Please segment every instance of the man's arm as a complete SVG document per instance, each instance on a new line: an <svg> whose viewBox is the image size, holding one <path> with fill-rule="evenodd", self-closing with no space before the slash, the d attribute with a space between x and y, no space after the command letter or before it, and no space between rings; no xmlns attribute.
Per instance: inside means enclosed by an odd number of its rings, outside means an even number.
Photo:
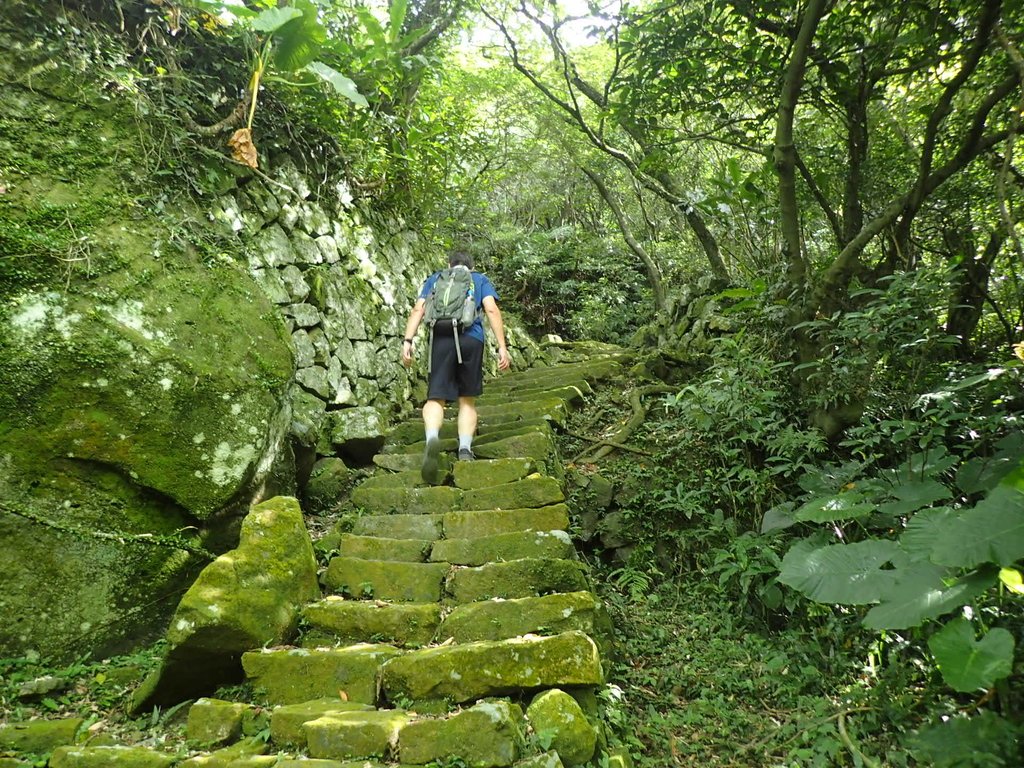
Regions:
<svg viewBox="0 0 1024 768"><path fill-rule="evenodd" d="M412 364L413 340L424 314L425 308L425 299L419 298L416 302L410 314L406 324L402 346L402 363L407 367Z"/></svg>
<svg viewBox="0 0 1024 768"><path fill-rule="evenodd" d="M505 337L502 315L496 301L493 296L487 296L483 299L482 304L488 320L488 323L498 342L499 354L498 366L499 370L505 370L509 368L510 362Z"/></svg>

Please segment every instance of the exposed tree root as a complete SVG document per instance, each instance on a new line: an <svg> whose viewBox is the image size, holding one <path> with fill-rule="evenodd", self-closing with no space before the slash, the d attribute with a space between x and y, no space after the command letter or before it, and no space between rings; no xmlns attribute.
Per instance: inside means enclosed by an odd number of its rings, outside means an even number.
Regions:
<svg viewBox="0 0 1024 768"><path fill-rule="evenodd" d="M673 393L679 389L662 384L658 384L634 389L630 393L629 399L632 410L632 416L608 438L593 439L600 445L595 449L588 448L572 459L572 463L594 463L617 449L631 450L640 453L647 453L639 449L628 448L625 444L633 432L645 421L648 410L643 403L643 399L646 395L658 393Z"/></svg>

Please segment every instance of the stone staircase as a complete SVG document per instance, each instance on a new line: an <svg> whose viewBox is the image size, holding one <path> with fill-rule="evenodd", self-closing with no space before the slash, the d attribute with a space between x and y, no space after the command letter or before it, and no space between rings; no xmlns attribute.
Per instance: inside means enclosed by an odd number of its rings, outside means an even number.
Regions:
<svg viewBox="0 0 1024 768"><path fill-rule="evenodd" d="M444 483L430 487L421 482L422 425L417 418L396 426L375 462L381 470L354 490L351 499L359 516L325 535L318 545L333 554L320 578L324 596L301 609L300 632L294 646L254 649L241 655L241 665L262 706L204 698L191 705L186 730L191 743L208 746L202 754L176 755L145 747L67 745L55 750L49 764L55 768L180 766L184 768L372 768L398 766L555 768L581 765L626 766L629 756L608 747L596 697L605 680L601 661L609 646L610 626L570 540L554 432L597 382L620 369L619 355L609 351L492 380L480 402L475 462L443 461ZM455 451L454 419L446 419L441 450Z"/></svg>

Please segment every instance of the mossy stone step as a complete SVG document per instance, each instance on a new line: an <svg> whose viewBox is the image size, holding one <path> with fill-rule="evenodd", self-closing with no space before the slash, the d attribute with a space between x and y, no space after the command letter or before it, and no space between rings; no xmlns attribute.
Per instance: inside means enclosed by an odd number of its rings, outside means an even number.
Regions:
<svg viewBox="0 0 1024 768"><path fill-rule="evenodd" d="M527 709L527 716L535 732L552 734L551 747L568 765L581 765L589 762L593 758L597 743L598 734L575 699L563 690L549 689L534 697Z"/></svg>
<svg viewBox="0 0 1024 768"><path fill-rule="evenodd" d="M457 565L478 566L487 563L534 558L575 559L575 551L570 537L564 530L552 531L513 532L466 539L443 539L434 543L430 559Z"/></svg>
<svg viewBox="0 0 1024 768"><path fill-rule="evenodd" d="M539 507L504 510L477 510L455 511L447 513L442 517L442 528L445 538L454 539L466 539L520 531L533 531L566 530L569 524L568 507L563 503Z"/></svg>
<svg viewBox="0 0 1024 768"><path fill-rule="evenodd" d="M539 366L499 377L487 382L487 386L495 389L520 386L525 383L538 382L548 382L554 379L565 378L582 378L592 383L609 376L622 369L621 364L615 357L600 357L572 363L551 365L545 367Z"/></svg>
<svg viewBox="0 0 1024 768"><path fill-rule="evenodd" d="M433 540L441 538L443 529L443 516L426 514L393 514L389 515L369 515L358 517L352 528L352 534L368 536L378 536L396 539L410 539Z"/></svg>
<svg viewBox="0 0 1024 768"><path fill-rule="evenodd" d="M48 719L0 724L0 751L41 754L50 752L59 746L71 745L75 743L77 733L84 723L83 718L65 718L61 719Z"/></svg>
<svg viewBox="0 0 1024 768"><path fill-rule="evenodd" d="M410 720L409 713L399 710L378 710L378 711L342 713L322 717L303 724L310 756L317 758L341 759L362 758L389 758L396 749L400 732Z"/></svg>
<svg viewBox="0 0 1024 768"><path fill-rule="evenodd" d="M366 489L375 488L391 488L400 487L404 488L425 487L429 485L422 480L420 469L422 458L420 456L420 462L408 469L396 472L380 473L363 481L358 487ZM438 473L443 477L447 474Z"/></svg>
<svg viewBox="0 0 1024 768"><path fill-rule="evenodd" d="M510 599L539 596L559 592L575 592L589 589L588 581L582 564L576 561L553 559L536 559L532 558L499 563L491 563L477 567L453 569L447 581L446 587L454 604L461 604L495 598Z"/></svg>
<svg viewBox="0 0 1024 768"><path fill-rule="evenodd" d="M306 623L314 630L326 633L342 642L356 643L370 639L400 646L421 646L430 643L440 623L440 606L437 602L421 603L384 603L372 601L353 601L330 595L323 600L308 606L304 609L302 616Z"/></svg>
<svg viewBox="0 0 1024 768"><path fill-rule="evenodd" d="M270 725L271 740L279 747L293 746L304 747L306 743L306 734L302 727L306 723L324 716L356 711L369 711L374 709L371 705L342 700L336 697L329 697L295 704L276 707L271 714Z"/></svg>
<svg viewBox="0 0 1024 768"><path fill-rule="evenodd" d="M476 456L481 459L494 459L512 457L528 457L534 459L543 470L549 474L560 476L562 469L561 464L558 460L555 443L548 435L533 430L522 433L508 436L493 442L475 444L473 449Z"/></svg>
<svg viewBox="0 0 1024 768"><path fill-rule="evenodd" d="M209 698L199 698L189 709L186 725L186 732L188 739L205 747L232 743L241 738L246 726L253 732L253 725L256 721L255 707L241 702L232 702Z"/></svg>
<svg viewBox="0 0 1024 768"><path fill-rule="evenodd" d="M563 501L564 496L559 482L554 478L536 475L519 480L484 488L466 490L445 486L422 488L357 488L352 495L352 502L366 509L383 514L394 512L409 514L441 514L460 509L512 509L544 506Z"/></svg>
<svg viewBox="0 0 1024 768"><path fill-rule="evenodd" d="M536 471L536 464L532 459L515 457L491 460L465 461L456 462L452 469L453 480L456 487L464 490L481 488L513 482L525 478Z"/></svg>
<svg viewBox="0 0 1024 768"><path fill-rule="evenodd" d="M276 756L268 756L269 746L264 739L252 737L212 752L195 756L185 760L177 764L178 768L270 768L276 764Z"/></svg>
<svg viewBox="0 0 1024 768"><path fill-rule="evenodd" d="M501 640L528 634L551 635L575 629L594 636L597 602L593 594L587 591L569 593L558 593L544 596L506 600L490 600L471 603L457 607L445 618L437 632L437 639L441 642L450 638L460 643L482 640Z"/></svg>
<svg viewBox="0 0 1024 768"><path fill-rule="evenodd" d="M516 763L513 768L565 768L557 753L550 751L544 754L526 758Z"/></svg>
<svg viewBox="0 0 1024 768"><path fill-rule="evenodd" d="M561 426L565 424L569 410L568 402L559 398L551 398L542 400L517 401L491 405L483 405L477 406L478 419L490 424L500 422L506 425L530 419L543 418Z"/></svg>
<svg viewBox="0 0 1024 768"><path fill-rule="evenodd" d="M549 430L552 423L541 415L529 418L496 418L490 421L482 418L478 420L476 440L492 440L498 435L511 429L527 427L535 427ZM385 450L389 452L395 445L409 445L418 444L422 447L424 439L424 428L421 420L410 420L397 425L388 433ZM453 412L450 418L446 418L440 431L441 441L456 440L458 436L457 421ZM414 466L407 466L403 469L414 469Z"/></svg>
<svg viewBox="0 0 1024 768"><path fill-rule="evenodd" d="M60 746L52 753L48 765L52 768L168 768L178 761L175 756L142 747L118 746L100 746L92 747Z"/></svg>
<svg viewBox="0 0 1024 768"><path fill-rule="evenodd" d="M376 703L378 670L385 661L400 654L400 650L392 646L379 644L361 644L348 647L332 649L273 649L248 652L242 655L242 665L246 675L258 689L262 687L270 704L295 704L319 698L337 697L343 691L348 701L372 705Z"/></svg>
<svg viewBox="0 0 1024 768"><path fill-rule="evenodd" d="M322 577L325 588L357 598L386 600L400 602L423 603L440 601L442 585L451 565L447 563L412 563L361 559L357 558L335 557L330 562Z"/></svg>
<svg viewBox="0 0 1024 768"><path fill-rule="evenodd" d="M376 514L400 513L407 514L440 514L459 508L462 491L448 486L443 486L420 488L364 488L360 486L353 491L351 498L353 504Z"/></svg>
<svg viewBox="0 0 1024 768"><path fill-rule="evenodd" d="M341 534L337 543L338 553L343 557L351 557L369 560L379 560L409 562L425 562L429 554L432 542L428 540L404 538L393 538L352 534Z"/></svg>
<svg viewBox="0 0 1024 768"><path fill-rule="evenodd" d="M571 384L559 385L551 387L544 386L507 388L502 390L494 391L486 390L476 401L478 406L547 399L561 399L572 405L580 404L587 396L594 394L590 384L583 378Z"/></svg>
<svg viewBox="0 0 1024 768"><path fill-rule="evenodd" d="M458 509L478 510L493 509L514 509L540 507L564 501L564 496L560 483L554 478L545 476L535 475L524 479L499 485L464 491L461 495Z"/></svg>
<svg viewBox="0 0 1024 768"><path fill-rule="evenodd" d="M512 765L518 756L523 739L523 715L519 707L506 701L486 701L447 717L432 719L419 719L410 723L398 734L398 756L402 762L416 765L441 763L457 758L465 765L481 768L501 768Z"/></svg>
<svg viewBox="0 0 1024 768"><path fill-rule="evenodd" d="M473 452L478 454L477 447L518 435L541 434L553 441L554 433L550 422L544 419L515 422L478 434L473 443ZM410 470L421 466L425 445L420 433L416 442L400 443L391 443L385 449L385 456L414 456L413 463ZM444 456L454 456L458 448L457 438L441 439L441 449Z"/></svg>
<svg viewBox="0 0 1024 768"><path fill-rule="evenodd" d="M582 632L572 631L549 637L528 636L500 641L485 641L423 649L389 659L382 667L381 683L383 692L389 701L410 699L415 702L443 699L459 703L496 695L511 694L526 690L577 685L595 685L604 682L598 648L592 639Z"/></svg>

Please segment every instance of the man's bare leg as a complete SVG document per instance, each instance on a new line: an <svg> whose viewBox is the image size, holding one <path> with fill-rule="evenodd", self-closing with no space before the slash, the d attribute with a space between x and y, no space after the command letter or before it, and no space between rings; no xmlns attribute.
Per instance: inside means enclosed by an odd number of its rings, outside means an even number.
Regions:
<svg viewBox="0 0 1024 768"><path fill-rule="evenodd" d="M438 459L440 451L440 443L439 434L443 424L444 412L444 400L427 400L423 407L422 414L424 423L426 444L421 472L421 476L425 482L432 484L436 483L438 478Z"/></svg>
<svg viewBox="0 0 1024 768"><path fill-rule="evenodd" d="M459 407L458 416L459 458L464 460L473 458L471 447L473 438L477 429L478 416L475 403L475 397L463 396L458 399Z"/></svg>

